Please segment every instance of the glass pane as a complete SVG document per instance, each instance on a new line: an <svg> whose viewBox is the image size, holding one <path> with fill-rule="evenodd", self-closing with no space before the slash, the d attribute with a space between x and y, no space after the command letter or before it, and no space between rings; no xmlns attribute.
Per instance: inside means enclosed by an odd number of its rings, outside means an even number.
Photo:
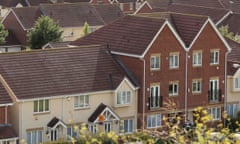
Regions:
<svg viewBox="0 0 240 144"><path fill-rule="evenodd" d="M128 120L124 120L124 131L125 133L128 132L128 126L129 128L128 124Z"/></svg>
<svg viewBox="0 0 240 144"><path fill-rule="evenodd" d="M32 131L32 144L37 144L37 136L36 131Z"/></svg>
<svg viewBox="0 0 240 144"><path fill-rule="evenodd" d="M77 97L74 97L74 107L78 107L79 104L78 101L79 96L75 96Z"/></svg>
<svg viewBox="0 0 240 144"><path fill-rule="evenodd" d="M130 103L131 101L131 92L129 90L127 93L127 103Z"/></svg>
<svg viewBox="0 0 240 144"><path fill-rule="evenodd" d="M150 64L151 62L150 66L151 64L151 68L154 68L154 57L151 57Z"/></svg>
<svg viewBox="0 0 240 144"><path fill-rule="evenodd" d="M160 57L158 55L156 58L156 68L160 68Z"/></svg>
<svg viewBox="0 0 240 144"><path fill-rule="evenodd" d="M80 96L80 106L83 106L84 104L84 96Z"/></svg>
<svg viewBox="0 0 240 144"><path fill-rule="evenodd" d="M44 106L43 100L39 100L39 112L43 112Z"/></svg>
<svg viewBox="0 0 240 144"><path fill-rule="evenodd" d="M161 124L161 115L159 115L161 114L157 115L157 126L160 126Z"/></svg>
<svg viewBox="0 0 240 144"><path fill-rule="evenodd" d="M131 120L133 119L129 120L129 132L133 132L133 120Z"/></svg>
<svg viewBox="0 0 240 144"><path fill-rule="evenodd" d="M49 100L45 100L45 111L49 111Z"/></svg>
<svg viewBox="0 0 240 144"><path fill-rule="evenodd" d="M31 132L27 132L27 143L29 144L33 143L31 141Z"/></svg>
<svg viewBox="0 0 240 144"><path fill-rule="evenodd" d="M89 95L86 95L85 98L85 103L87 107L89 104Z"/></svg>
<svg viewBox="0 0 240 144"><path fill-rule="evenodd" d="M149 127L151 127L151 117L149 115L147 118L147 127L151 128Z"/></svg>
<svg viewBox="0 0 240 144"><path fill-rule="evenodd" d="M38 142L37 143L43 142L42 141L43 134L42 136L43 131L38 131Z"/></svg>
<svg viewBox="0 0 240 144"><path fill-rule="evenodd" d="M117 92L117 104L121 104L121 92Z"/></svg>
<svg viewBox="0 0 240 144"><path fill-rule="evenodd" d="M34 101L34 112L38 112L38 101Z"/></svg>

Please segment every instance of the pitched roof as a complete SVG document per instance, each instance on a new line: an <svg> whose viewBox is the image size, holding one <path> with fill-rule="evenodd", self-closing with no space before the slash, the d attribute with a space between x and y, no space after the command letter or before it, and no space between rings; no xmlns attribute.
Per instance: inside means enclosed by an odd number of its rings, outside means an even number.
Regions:
<svg viewBox="0 0 240 144"><path fill-rule="evenodd" d="M62 41L60 42L50 42L44 45L43 48L43 49L50 48L64 48L68 47L68 46L70 42L68 41Z"/></svg>
<svg viewBox="0 0 240 144"><path fill-rule="evenodd" d="M102 103L96 108L96 109L90 116L88 119L89 122L94 122L103 111L103 110L108 106L106 105Z"/></svg>
<svg viewBox="0 0 240 144"><path fill-rule="evenodd" d="M215 8L224 8L224 7L220 1L218 0L170 0L171 2L172 3L185 5L194 6L204 7Z"/></svg>
<svg viewBox="0 0 240 144"><path fill-rule="evenodd" d="M124 78L125 74L123 71L116 63L108 52L107 48L104 46L94 45L96 46L89 46L60 49L55 49L35 51L16 53L2 53L0 57L0 73L3 77L8 85L12 90L18 99L26 99L47 97L58 96L69 94L75 94L108 90L112 90L116 88Z"/></svg>
<svg viewBox="0 0 240 144"><path fill-rule="evenodd" d="M0 105L8 104L13 103L13 102L11 98L8 93L0 81Z"/></svg>
<svg viewBox="0 0 240 144"><path fill-rule="evenodd" d="M66 127L66 125L63 121L56 117L55 117L50 120L52 121L48 121L50 122L46 125L50 128L56 129L55 128L59 125L63 125L61 126Z"/></svg>
<svg viewBox="0 0 240 144"><path fill-rule="evenodd" d="M236 62L240 63L240 44L234 41L229 39L230 38L225 38L232 49L230 53L229 52L227 60L229 61Z"/></svg>
<svg viewBox="0 0 240 144"><path fill-rule="evenodd" d="M23 6L27 6L27 2L26 4L25 0L1 0L0 3L1 6L8 7L16 7L19 3L23 5Z"/></svg>
<svg viewBox="0 0 240 144"><path fill-rule="evenodd" d="M240 14L232 13L234 14L231 14L226 18L218 25L219 27L223 25L223 26L228 25L229 27L229 32L233 32L235 34L240 34Z"/></svg>
<svg viewBox="0 0 240 144"><path fill-rule="evenodd" d="M116 19L123 16L123 13L117 5L108 4L100 5L93 5L89 3L61 3L59 4L42 4L39 6L28 7L18 8L14 8L12 9L22 24L25 29L30 29L34 26L34 22L42 15L45 15L50 17L54 20L58 22L61 27L76 27L83 26L86 21L91 26L97 26L104 25L110 23Z"/></svg>
<svg viewBox="0 0 240 144"><path fill-rule="evenodd" d="M146 0L150 5L152 9L159 8L163 8L164 9L168 7L168 6L171 2L171 0Z"/></svg>
<svg viewBox="0 0 240 144"><path fill-rule="evenodd" d="M201 7L195 6L183 5L177 4L173 4L169 6L166 11L169 11L179 13L192 14L196 15L200 15L209 16L214 23L216 23L220 21L224 16L228 14L229 11L225 9L219 8L213 8Z"/></svg>
<svg viewBox="0 0 240 144"><path fill-rule="evenodd" d="M185 43L186 46L189 46L192 41L195 37L207 19L207 17L199 16L186 15L182 14L162 13L153 13L151 14L146 14L139 16L127 16L118 20L113 23L98 30L82 38L70 43L70 44L75 45L98 44L109 44L112 51L126 53L136 55L142 55L150 43L163 25L166 19L171 22L172 25Z"/></svg>
<svg viewBox="0 0 240 144"><path fill-rule="evenodd" d="M42 14L39 8L40 7L23 7L19 8L12 8L12 10L17 17L21 23L24 29L31 29L33 26L35 22Z"/></svg>
<svg viewBox="0 0 240 144"><path fill-rule="evenodd" d="M17 135L13 129L13 127L11 126L0 126L0 141L2 139L6 139L17 138Z"/></svg>
<svg viewBox="0 0 240 144"><path fill-rule="evenodd" d="M224 8L225 8L234 12L235 13L240 13L240 1L238 0L221 0L219 1L223 4Z"/></svg>
<svg viewBox="0 0 240 144"><path fill-rule="evenodd" d="M47 4L48 2L48 4L63 3L73 3L84 2L88 2L91 0L56 0L56 2L53 1L55 0L28 0L29 4L32 6L38 6L40 4Z"/></svg>

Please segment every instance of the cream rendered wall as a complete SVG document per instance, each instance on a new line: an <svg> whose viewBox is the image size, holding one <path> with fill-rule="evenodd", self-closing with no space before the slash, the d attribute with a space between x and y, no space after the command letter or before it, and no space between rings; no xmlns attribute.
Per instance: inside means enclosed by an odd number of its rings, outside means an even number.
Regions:
<svg viewBox="0 0 240 144"><path fill-rule="evenodd" d="M79 38L84 36L83 32L83 28L82 26L80 27L66 27L62 28L63 33L62 35L63 41L73 41ZM98 29L103 26L90 26L90 29Z"/></svg>
<svg viewBox="0 0 240 144"><path fill-rule="evenodd" d="M238 90L234 89L234 77L230 76L228 76L227 79L227 103L232 102L238 102L239 104L240 100L240 90ZM235 75L240 78L240 74Z"/></svg>

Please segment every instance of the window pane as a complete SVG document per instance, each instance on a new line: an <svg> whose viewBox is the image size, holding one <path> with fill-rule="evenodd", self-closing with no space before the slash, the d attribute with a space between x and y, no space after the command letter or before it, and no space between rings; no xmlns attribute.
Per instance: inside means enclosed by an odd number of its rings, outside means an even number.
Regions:
<svg viewBox="0 0 240 144"><path fill-rule="evenodd" d="M79 96L75 96L74 99L74 107L78 107L79 103L78 102Z"/></svg>
<svg viewBox="0 0 240 144"><path fill-rule="evenodd" d="M49 111L49 100L45 100L45 111Z"/></svg>
<svg viewBox="0 0 240 144"><path fill-rule="evenodd" d="M43 112L44 106L43 100L39 100L39 112Z"/></svg>
<svg viewBox="0 0 240 144"><path fill-rule="evenodd" d="M38 101L34 101L34 112L38 112Z"/></svg>
<svg viewBox="0 0 240 144"><path fill-rule="evenodd" d="M27 132L27 143L29 144L33 143L31 141L31 132Z"/></svg>
<svg viewBox="0 0 240 144"><path fill-rule="evenodd" d="M117 104L121 104L121 92L117 92Z"/></svg>
<svg viewBox="0 0 240 144"><path fill-rule="evenodd" d="M131 92L129 90L127 93L127 103L130 103L131 101Z"/></svg>

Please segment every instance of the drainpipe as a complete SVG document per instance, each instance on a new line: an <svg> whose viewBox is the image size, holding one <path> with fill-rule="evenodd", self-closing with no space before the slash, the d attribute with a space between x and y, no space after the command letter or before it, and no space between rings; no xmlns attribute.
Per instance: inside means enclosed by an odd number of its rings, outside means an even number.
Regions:
<svg viewBox="0 0 240 144"><path fill-rule="evenodd" d="M8 117L7 119L8 114L7 116L8 105L6 105L5 108L5 124L8 124Z"/></svg>
<svg viewBox="0 0 240 144"><path fill-rule="evenodd" d="M224 89L225 87L224 94L224 111L227 112L227 59L228 55L230 52L229 51L225 53L225 67L224 82ZM224 128L226 125L226 120L224 120Z"/></svg>
<svg viewBox="0 0 240 144"><path fill-rule="evenodd" d="M188 94L188 49L186 52L185 60L186 58L185 69L185 122L187 122L187 118L188 114L187 111L188 113L188 96L187 98Z"/></svg>
<svg viewBox="0 0 240 144"><path fill-rule="evenodd" d="M145 70L146 68L145 59L142 58L139 60L143 61L143 71L144 69L143 74L143 95L142 93L143 99L143 103L142 107L143 105L142 110L143 110L142 117L142 124L143 122L142 130L144 130L145 124L145 86L146 88L145 84L146 74Z"/></svg>

